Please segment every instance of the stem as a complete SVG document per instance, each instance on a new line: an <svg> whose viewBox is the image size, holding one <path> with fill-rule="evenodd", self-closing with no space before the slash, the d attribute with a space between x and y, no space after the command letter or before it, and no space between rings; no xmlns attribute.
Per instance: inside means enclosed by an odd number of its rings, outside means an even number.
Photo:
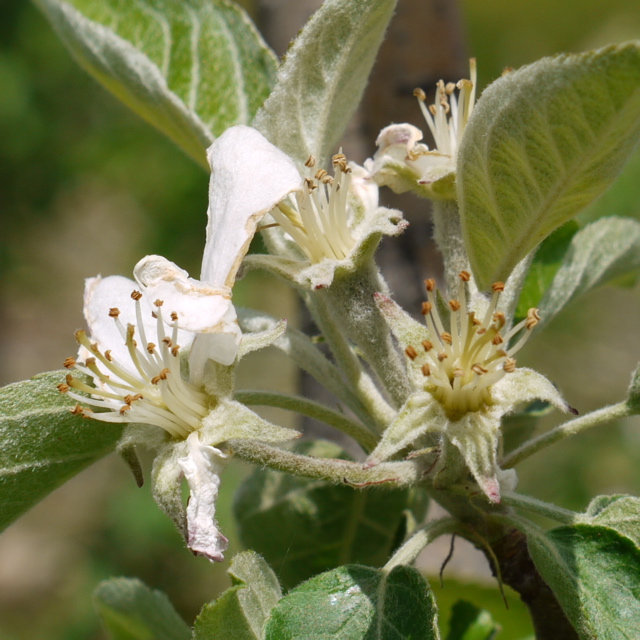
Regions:
<svg viewBox="0 0 640 640"><path fill-rule="evenodd" d="M461 525L460 521L452 517L447 517L428 523L421 528L396 551L383 568L384 572L389 572L397 566L404 565L410 566L425 547L439 537L448 533L458 533Z"/></svg>
<svg viewBox="0 0 640 640"><path fill-rule="evenodd" d="M336 323L330 310L327 297L320 295L313 295L306 299L307 304L319 328L327 342L339 367L351 384L358 398L376 422L378 432L382 432L395 418L396 412L385 400L355 353L347 338Z"/></svg>
<svg viewBox="0 0 640 640"><path fill-rule="evenodd" d="M277 470L300 476L322 479L337 484L348 484L356 488L364 488L371 485L384 484L394 487L414 486L421 480L425 471L424 463L417 460L382 463L370 468L365 468L362 463L336 459L318 458L298 454L252 440L229 440L228 445L231 452L240 458L261 466L268 466Z"/></svg>
<svg viewBox="0 0 640 640"><path fill-rule="evenodd" d="M464 244L458 207L456 201L433 201L434 238L443 257L446 288L450 295L454 295L458 289L459 275L460 271L469 269L469 259Z"/></svg>
<svg viewBox="0 0 640 640"><path fill-rule="evenodd" d="M374 449L378 440L367 428L344 415L317 402L293 395L268 391L241 390L236 392L235 400L248 405L258 405L276 407L296 412L320 421L337 429L350 436L359 443L367 453Z"/></svg>
<svg viewBox="0 0 640 640"><path fill-rule="evenodd" d="M591 428L616 419L631 416L632 412L625 401L598 410L572 420L549 431L523 444L504 458L501 464L502 469L510 468L537 452L563 439L577 434Z"/></svg>
<svg viewBox="0 0 640 640"><path fill-rule="evenodd" d="M537 499L532 497L510 492L501 492L501 502L510 506L526 510L540 515L564 524L571 524L580 518L580 514Z"/></svg>

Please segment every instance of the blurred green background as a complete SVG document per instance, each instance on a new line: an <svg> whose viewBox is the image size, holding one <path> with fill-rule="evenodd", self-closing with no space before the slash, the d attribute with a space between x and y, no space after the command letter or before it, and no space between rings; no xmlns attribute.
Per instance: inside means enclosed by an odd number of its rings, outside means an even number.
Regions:
<svg viewBox="0 0 640 640"><path fill-rule="evenodd" d="M100 273L129 275L136 260L148 253L161 253L197 276L204 244L208 176L158 133L129 112L75 65L35 7L23 0L4 0L0 12L0 322L0 381L3 385L61 365L63 359L77 351L72 332L83 324L81 309L83 279ZM104 638L91 606L91 592L99 580L116 575L135 576L166 593L189 622L203 603L215 597L228 583L224 563L215 567L187 553L169 520L155 508L147 487L137 490L124 465L113 455L65 485L0 536L0 640L86 640ZM582 50L639 37L640 13L635 0L540 0L534 3L468 0L461 3L470 54L478 57L481 88L508 66L516 67L557 52ZM621 398L640 353L640 296L636 290L599 290L576 304L533 341L521 359L551 377L581 413ZM521 490L581 510L595 493L640 492L640 435L638 419L598 429L521 465ZM434 590L443 602L460 595L490 606L505 628L504 638L522 637L528 630L520 605L511 597L512 612L505 611L494 589L489 588L485 561L475 556L484 573L465 573L468 559L448 569L454 579L476 582L459 593L453 582ZM296 321L297 306L281 285L260 275L252 274L237 287L236 300ZM640 161L636 158L620 189L605 195L597 211L640 217ZM275 366L262 353L241 370L241 386L268 386L259 375L268 368L270 386L274 371L280 372L279 389L295 387L295 371L282 360ZM222 527L237 550L230 511L233 490L247 470L235 461L225 473L220 505ZM433 570L447 553L429 550L424 564ZM275 420L290 421L290 416L270 414ZM417 108L415 124L421 123Z"/></svg>

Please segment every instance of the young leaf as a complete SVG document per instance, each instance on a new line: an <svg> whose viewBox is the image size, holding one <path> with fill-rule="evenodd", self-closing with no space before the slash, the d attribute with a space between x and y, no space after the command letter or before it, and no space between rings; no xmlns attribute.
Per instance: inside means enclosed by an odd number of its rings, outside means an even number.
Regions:
<svg viewBox="0 0 640 640"><path fill-rule="evenodd" d="M436 640L440 638L437 626L437 611L433 595L427 583L417 570L406 566L395 567L390 573L359 565L347 565L314 577L293 590L279 602L272 612L266 627L265 640L321 640L329 638L336 640L405 640L413 639Z"/></svg>
<svg viewBox="0 0 640 640"><path fill-rule="evenodd" d="M530 553L540 574L553 591L571 624L575 627L581 640L636 640L640 615L640 549L628 538L607 527L578 524L550 530L543 535L530 535L528 542Z"/></svg>
<svg viewBox="0 0 640 640"><path fill-rule="evenodd" d="M412 491L403 489L385 490L378 487L361 490L346 486L335 486L327 482L292 476L274 471L258 469L245 482L236 494L234 510L243 544L261 553L276 570L284 587L291 587L315 574L349 562L366 562L371 565L382 565L398 543L405 524L405 509L412 509L418 522L425 516L426 499ZM336 445L326 442L303 442L295 447L297 452L318 457L345 458L344 452Z"/></svg>
<svg viewBox="0 0 640 640"><path fill-rule="evenodd" d="M228 571L234 585L220 596L215 602L205 605L195 622L193 640L260 640L264 638L263 628L270 612L282 595L276 576L264 560L252 550L234 556Z"/></svg>
<svg viewBox="0 0 640 640"><path fill-rule="evenodd" d="M561 266L539 305L542 323L547 323L568 304L577 297L598 286L634 271L640 269L640 222L625 218L608 217L599 220L585 227L574 236Z"/></svg>
<svg viewBox="0 0 640 640"><path fill-rule="evenodd" d="M474 273L480 287L485 290L495 280L505 280L515 265L556 228L574 216L607 188L619 172L640 138L640 46L637 41L585 53L546 58L503 77L489 87L478 102L464 134L457 161L457 186L465 241Z"/></svg>
<svg viewBox="0 0 640 640"><path fill-rule="evenodd" d="M467 601L460 600L453 605L451 612L450 629L446 640L493 640L499 632L500 628L493 620L489 612L478 607Z"/></svg>
<svg viewBox="0 0 640 640"><path fill-rule="evenodd" d="M289 50L279 71L274 89L255 119L254 124L270 141L300 163L304 163L311 154L319 159L321 166L335 148L360 100L386 28L396 4L396 0L325 0L319 10L313 15Z"/></svg>
<svg viewBox="0 0 640 640"><path fill-rule="evenodd" d="M110 0L35 0L79 64L139 115L158 128L207 169L205 151L214 138L230 126L249 123L268 94L275 75L277 60L242 9L227 0L143 0L130 3Z"/></svg>
<svg viewBox="0 0 640 640"><path fill-rule="evenodd" d="M525 318L530 308L538 308L542 298L552 282L558 270L561 266L573 238L580 228L578 224L572 220L563 225L556 230L542 242L537 251L528 272L518 300L516 315L517 321Z"/></svg>
<svg viewBox="0 0 640 640"><path fill-rule="evenodd" d="M20 515L65 481L114 449L122 430L122 426L89 421L71 413L74 402L57 390L57 385L65 381L66 371L56 371L39 375L31 380L12 384L0 389L0 531Z"/></svg>
<svg viewBox="0 0 640 640"><path fill-rule="evenodd" d="M94 604L105 626L111 640L191 640L191 630L177 613L164 593L149 588L137 579L116 578L100 583L94 593Z"/></svg>
<svg viewBox="0 0 640 640"><path fill-rule="evenodd" d="M631 540L640 548L640 498L628 495L615 495L613 496L599 496L591 502L586 514L590 519L591 523L613 529Z"/></svg>

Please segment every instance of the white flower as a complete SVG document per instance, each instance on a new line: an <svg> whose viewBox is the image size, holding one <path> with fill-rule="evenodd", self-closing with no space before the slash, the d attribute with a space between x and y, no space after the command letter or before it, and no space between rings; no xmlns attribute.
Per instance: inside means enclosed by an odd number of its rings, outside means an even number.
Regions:
<svg viewBox="0 0 640 640"><path fill-rule="evenodd" d="M426 106L426 95L422 89L417 89L414 93L418 99L421 110L435 142L435 148L431 149L421 142L423 135L419 129L409 124L393 124L382 130L376 141L378 149L373 158L364 163L370 177L380 185L388 186L399 193L411 190L426 197L448 199L455 198L455 175L457 154L466 125L474 108L476 88L476 66L474 58L470 62L470 80L464 79L456 83L444 83L441 79L437 84L434 104Z"/></svg>
<svg viewBox="0 0 640 640"><path fill-rule="evenodd" d="M224 197L210 200L210 221L225 217L218 211L223 207L243 206L243 215L236 218L250 220L246 227L252 235L256 230L258 221L270 213L259 229L268 233L270 250L277 255L251 255L244 262L250 266L268 269L300 286L313 288L331 285L335 268L353 268L365 253L370 254L382 235L395 235L406 227L399 212L378 207L377 185L364 179L364 170L347 162L344 155L338 154L332 158L334 176L317 167L314 158L309 158L300 173L292 159L265 139L257 130L242 126L236 126L226 131L211 147L213 178L224 175L226 180L219 179ZM278 184L267 193L262 186ZM246 191L252 193L247 200Z"/></svg>
<svg viewBox="0 0 640 640"><path fill-rule="evenodd" d="M215 518L215 506L222 470L228 457L214 446L232 438L250 438L271 443L297 437L297 432L271 425L233 399L233 368L220 363L228 359L229 343L224 334L200 333L179 329L179 313L163 301L134 289L141 284L119 276L87 279L84 310L91 336L80 330L76 334L80 347L78 358L67 358L64 366L92 379L94 387L72 372L58 389L80 402L74 412L99 421L129 424L120 445L122 450L141 444L156 450L154 466L154 494L158 502L177 523L191 550L212 560L222 560L227 540L218 529ZM198 330L205 328L212 313L219 305L219 293L200 283L195 283L180 274L168 284L169 299L185 311L189 303L191 313L182 323ZM244 336L243 352L268 344L281 335L286 324L282 323L272 331ZM181 495L181 479L184 475L190 488L190 500L185 513ZM181 296L176 293L175 281L186 287ZM189 365L181 355L184 349L190 349ZM205 368L201 351L211 363ZM159 429L167 434L159 438Z"/></svg>
<svg viewBox="0 0 640 640"><path fill-rule="evenodd" d="M423 304L422 312L426 320L427 330L404 317L402 311L389 298L379 297L379 305L404 348L409 361L409 372L415 392L410 396L395 422L386 430L381 441L369 458L368 465L375 464L416 443L428 433L435 433L441 436L441 452L435 475L444 470L449 458L448 448L452 445L461 453L473 477L491 502L500 502L500 475L504 476L498 466L497 455L502 417L520 403L539 399L549 402L564 412L570 409L553 385L541 375L529 369L516 368L515 354L522 348L539 319L537 309L530 309L525 319L509 330L505 330L506 322L505 314L498 310L500 294L504 288L503 283L494 283L492 297L481 312L470 310L467 300L466 284L471 278L464 270L460 275L458 297L448 302L448 323L437 309L439 304L433 280L426 280L428 301ZM512 484L515 479L508 477L504 479Z"/></svg>

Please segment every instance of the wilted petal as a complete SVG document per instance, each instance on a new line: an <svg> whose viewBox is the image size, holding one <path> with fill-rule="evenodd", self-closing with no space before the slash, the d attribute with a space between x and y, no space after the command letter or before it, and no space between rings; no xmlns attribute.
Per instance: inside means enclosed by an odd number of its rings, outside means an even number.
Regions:
<svg viewBox="0 0 640 640"><path fill-rule="evenodd" d="M218 529L215 519L215 502L217 498L220 482L220 474L224 468L226 456L216 448L203 444L200 440L197 432L193 432L187 437L188 455L177 460L189 485L190 495L187 511L188 546L195 554L204 556L211 561L220 561L224 560L223 553L227 549L228 541Z"/></svg>
<svg viewBox="0 0 640 640"><path fill-rule="evenodd" d="M163 310L168 319L171 314L177 314L177 321L180 328L196 333L234 332L234 328L229 326L235 324L235 311L231 302L231 290L226 287L216 287L190 278L187 272L168 260L160 256L151 255L142 259L134 268L134 276L151 301L163 300Z"/></svg>
<svg viewBox="0 0 640 640"><path fill-rule="evenodd" d="M236 126L225 131L208 150L208 156L212 171L210 184L207 237L202 266L201 279L215 286L233 286L239 266L248 249L260 219L289 193L301 187L302 179L293 161L256 130L246 126Z"/></svg>

